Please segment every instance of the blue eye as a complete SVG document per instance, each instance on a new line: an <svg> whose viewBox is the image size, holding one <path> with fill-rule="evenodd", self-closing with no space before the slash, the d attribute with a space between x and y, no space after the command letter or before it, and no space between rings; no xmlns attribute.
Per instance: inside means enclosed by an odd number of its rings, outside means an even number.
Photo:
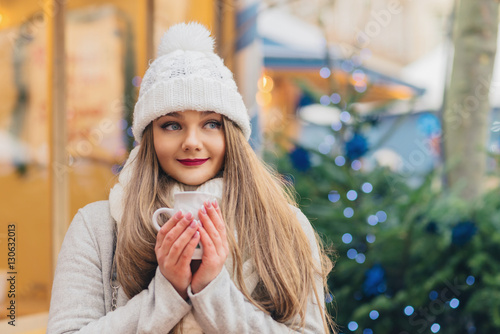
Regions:
<svg viewBox="0 0 500 334"><path fill-rule="evenodd" d="M173 122L169 122L167 123L166 123L161 126L162 128L163 129L173 131L182 129L178 123Z"/></svg>
<svg viewBox="0 0 500 334"><path fill-rule="evenodd" d="M221 123L217 121L210 121L206 123L205 126L210 129L219 129L221 127Z"/></svg>

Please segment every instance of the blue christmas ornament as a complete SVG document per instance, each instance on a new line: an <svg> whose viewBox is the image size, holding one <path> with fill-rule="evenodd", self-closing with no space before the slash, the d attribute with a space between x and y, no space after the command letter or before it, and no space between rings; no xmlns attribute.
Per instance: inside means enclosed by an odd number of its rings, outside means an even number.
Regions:
<svg viewBox="0 0 500 334"><path fill-rule="evenodd" d="M476 233L477 232L477 228L475 223L470 221L464 221L458 223L452 230L452 243L458 246L462 246L469 242Z"/></svg>
<svg viewBox="0 0 500 334"><path fill-rule="evenodd" d="M297 108L303 107L315 103L315 99L305 92L303 92L298 102Z"/></svg>
<svg viewBox="0 0 500 334"><path fill-rule="evenodd" d="M289 155L294 168L300 171L306 171L310 169L311 168L311 164L310 157L308 151L300 147L296 147L295 149L291 151Z"/></svg>
<svg viewBox="0 0 500 334"><path fill-rule="evenodd" d="M372 296L377 295L385 291L386 285L385 271L383 267L379 264L375 264L373 267L366 271L365 275L365 279L363 283L363 291L366 296Z"/></svg>
<svg viewBox="0 0 500 334"><path fill-rule="evenodd" d="M351 161L359 158L366 154L368 150L368 143L366 138L362 135L358 133L355 133L353 137L345 144L345 154L347 158Z"/></svg>

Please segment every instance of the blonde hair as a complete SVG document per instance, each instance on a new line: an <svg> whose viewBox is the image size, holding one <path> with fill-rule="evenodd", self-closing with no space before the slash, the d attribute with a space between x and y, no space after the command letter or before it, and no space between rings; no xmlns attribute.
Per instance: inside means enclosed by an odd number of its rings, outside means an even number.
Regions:
<svg viewBox="0 0 500 334"><path fill-rule="evenodd" d="M228 241L234 264L232 274L241 291L250 302L279 322L291 321L296 328L304 328L307 303L311 292L315 298L323 318L325 333L330 328L335 332L333 323L323 307L325 303L315 285L316 279L321 278L325 289L327 276L332 268L332 262L325 254L318 237L316 242L320 252L321 264L314 260L310 244L291 205L296 206L292 189L285 184L272 169L266 166L256 155L237 126L223 116L223 125L226 143L226 153L222 176L224 181L223 197L221 208L228 230ZM116 253L117 277L129 299L146 288L154 275L157 265L155 252L156 232L150 224L150 217L157 208L170 205L167 195L175 180L168 177L159 166L154 149L152 129L150 124L145 130L137 158L137 167L133 172L132 180L125 190L125 197L123 219L118 230ZM253 260L260 279L256 289L250 294L246 287L241 267L247 258ZM181 332L181 324L173 328L176 333Z"/></svg>

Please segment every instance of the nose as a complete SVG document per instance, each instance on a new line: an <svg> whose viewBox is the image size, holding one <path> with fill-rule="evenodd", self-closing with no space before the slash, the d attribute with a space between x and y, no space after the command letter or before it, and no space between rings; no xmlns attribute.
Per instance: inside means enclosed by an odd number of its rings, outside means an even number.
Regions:
<svg viewBox="0 0 500 334"><path fill-rule="evenodd" d="M189 150L200 151L202 148L202 141L198 132L197 129L188 129L190 130L186 131L186 135L183 141L182 146L182 150L185 151L191 151Z"/></svg>

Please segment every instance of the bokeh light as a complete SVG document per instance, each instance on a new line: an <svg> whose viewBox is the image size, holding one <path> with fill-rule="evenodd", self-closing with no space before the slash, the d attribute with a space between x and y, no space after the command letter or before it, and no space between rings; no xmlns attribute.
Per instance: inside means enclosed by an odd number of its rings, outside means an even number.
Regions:
<svg viewBox="0 0 500 334"><path fill-rule="evenodd" d="M352 169L357 171L360 170L362 165L360 161L358 160L354 160L353 162L352 160L351 167Z"/></svg>
<svg viewBox="0 0 500 334"><path fill-rule="evenodd" d="M320 104L325 106L329 105L331 101L330 102L330 97L328 95L325 95L321 96L320 100Z"/></svg>
<svg viewBox="0 0 500 334"><path fill-rule="evenodd" d="M362 191L365 193L370 193L373 189L373 187L371 183L367 182L363 183L362 187Z"/></svg>
<svg viewBox="0 0 500 334"><path fill-rule="evenodd" d="M344 233L342 237L342 241L346 244L348 244L352 242L353 238L351 234L349 233Z"/></svg>
<svg viewBox="0 0 500 334"><path fill-rule="evenodd" d="M368 224L372 226L373 226L377 225L379 221L377 216L375 215L370 215L367 219Z"/></svg>
<svg viewBox="0 0 500 334"><path fill-rule="evenodd" d="M364 254L360 253L359 252L355 259L357 263L361 264L365 262L366 258L366 256Z"/></svg>
<svg viewBox="0 0 500 334"><path fill-rule="evenodd" d="M458 299L456 298L454 298L450 300L449 304L451 308L456 309L459 305L460 303Z"/></svg>
<svg viewBox="0 0 500 334"><path fill-rule="evenodd" d="M375 242L376 238L375 235L371 234L369 234L366 236L366 240L368 243L372 243Z"/></svg>
<svg viewBox="0 0 500 334"><path fill-rule="evenodd" d="M430 327L432 328L430 328L433 333L438 333L440 330L440 325L436 323L435 323Z"/></svg>
<svg viewBox="0 0 500 334"><path fill-rule="evenodd" d="M347 111L342 111L344 112L341 112L340 116L340 120L345 123L349 122L351 118L351 114Z"/></svg>
<svg viewBox="0 0 500 334"><path fill-rule="evenodd" d="M338 191L333 190L329 192L328 197L329 201L333 203L335 203L339 201L340 199L340 193L339 195Z"/></svg>
<svg viewBox="0 0 500 334"><path fill-rule="evenodd" d="M135 76L134 78L133 76L132 83L134 87L140 87L142 80L143 79L139 76Z"/></svg>
<svg viewBox="0 0 500 334"><path fill-rule="evenodd" d="M372 310L369 314L370 319L374 320L378 319L379 315L379 312L375 310Z"/></svg>
<svg viewBox="0 0 500 334"><path fill-rule="evenodd" d="M127 135L131 137L133 137L132 127L129 127L126 132L127 132Z"/></svg>
<svg viewBox="0 0 500 334"><path fill-rule="evenodd" d="M326 155L327 154L331 151L331 145L327 143L320 143L318 146L318 151L321 153Z"/></svg>
<svg viewBox="0 0 500 334"><path fill-rule="evenodd" d="M405 315L410 316L414 313L414 308L411 306L409 305L405 307L404 311Z"/></svg>
<svg viewBox="0 0 500 334"><path fill-rule="evenodd" d="M337 93L333 93L330 97L331 102L334 104L338 104L341 100L341 96Z"/></svg>
<svg viewBox="0 0 500 334"><path fill-rule="evenodd" d="M274 82L272 78L270 76L264 75L258 80L257 86L258 84L258 89L263 92L270 93L272 90L274 86Z"/></svg>
<svg viewBox="0 0 500 334"><path fill-rule="evenodd" d="M118 121L118 125L119 129L123 131L124 130L128 127L128 122L124 119L122 119Z"/></svg>
<svg viewBox="0 0 500 334"><path fill-rule="evenodd" d="M322 78L326 78L330 77L331 73L330 69L327 67L323 67L321 68L319 73Z"/></svg>
<svg viewBox="0 0 500 334"><path fill-rule="evenodd" d="M354 190L349 190L347 193L346 197L351 201L353 201L357 199L358 195L356 191Z"/></svg>
<svg viewBox="0 0 500 334"><path fill-rule="evenodd" d="M339 131L342 127L342 123L340 122L336 123L332 123L331 128L335 131Z"/></svg>
<svg viewBox="0 0 500 334"><path fill-rule="evenodd" d="M356 249L352 248L347 251L347 257L350 259L355 259L357 257L358 253Z"/></svg>
<svg viewBox="0 0 500 334"><path fill-rule="evenodd" d="M385 222L387 218L387 214L383 211L379 211L375 214L377 217L379 222Z"/></svg>
<svg viewBox="0 0 500 334"><path fill-rule="evenodd" d="M354 214L354 210L350 207L346 207L343 212L344 216L347 218L351 218Z"/></svg>
<svg viewBox="0 0 500 334"><path fill-rule="evenodd" d="M346 159L342 156L337 156L335 159L335 164L340 167L345 165Z"/></svg>
<svg viewBox="0 0 500 334"><path fill-rule="evenodd" d="M366 91L367 87L368 86L364 83L360 83L355 85L354 84L354 88L358 93L362 93Z"/></svg>
<svg viewBox="0 0 500 334"><path fill-rule="evenodd" d="M340 199L340 195L338 191L334 190L333 190L328 193L328 200L333 203L335 203L339 201Z"/></svg>
<svg viewBox="0 0 500 334"><path fill-rule="evenodd" d="M354 331L358 329L358 325L357 322L353 321L352 321L348 323L348 329L352 331Z"/></svg>

